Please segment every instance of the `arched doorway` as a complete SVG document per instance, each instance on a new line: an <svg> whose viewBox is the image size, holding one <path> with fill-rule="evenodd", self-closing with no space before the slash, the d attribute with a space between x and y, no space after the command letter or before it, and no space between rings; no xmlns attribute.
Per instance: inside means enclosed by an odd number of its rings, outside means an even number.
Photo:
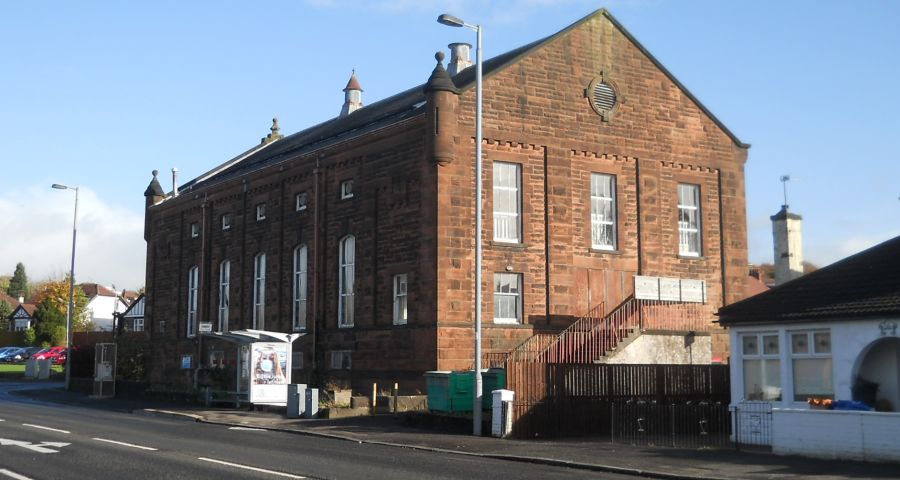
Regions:
<svg viewBox="0 0 900 480"><path fill-rule="evenodd" d="M874 396L874 404L879 410L900 411L900 338L894 337L889 337L876 340L860 353L854 378L853 393L854 399L871 403ZM873 387L877 386L877 390Z"/></svg>

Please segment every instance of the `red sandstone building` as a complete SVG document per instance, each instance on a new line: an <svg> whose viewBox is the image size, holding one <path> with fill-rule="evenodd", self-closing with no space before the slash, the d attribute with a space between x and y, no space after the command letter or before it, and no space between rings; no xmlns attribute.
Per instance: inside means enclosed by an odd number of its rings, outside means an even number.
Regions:
<svg viewBox="0 0 900 480"><path fill-rule="evenodd" d="M294 344L294 380L368 387L373 382L401 382L401 388L421 388L423 371L471 368L474 348L474 68L467 68L467 46L455 44L447 72L440 60L426 83L364 107L355 74L347 85L345 107L338 117L282 139L276 123L262 143L166 195L155 178L146 191L147 289L146 310L151 382L190 384L194 368L208 365L216 344L197 334L200 324L211 323L214 331L249 329L307 333ZM702 281L706 329L672 323L670 330L711 330L716 308L743 298L747 251L743 168L748 149L606 11L601 9L553 35L486 61L484 68L484 191L483 334L485 352L508 353L537 332L560 331L596 307L603 315L634 296L636 275ZM723 357L727 344L709 341L708 359ZM185 355L193 358L190 369L182 368Z"/></svg>

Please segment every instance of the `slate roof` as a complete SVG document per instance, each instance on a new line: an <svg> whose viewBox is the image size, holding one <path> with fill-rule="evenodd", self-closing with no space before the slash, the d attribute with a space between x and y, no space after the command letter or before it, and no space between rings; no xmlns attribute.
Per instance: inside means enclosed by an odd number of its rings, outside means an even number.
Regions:
<svg viewBox="0 0 900 480"><path fill-rule="evenodd" d="M392 125L425 113L422 107L425 101L424 83L357 110L349 115L337 117L286 137L263 147L256 146L213 170L182 185L180 191L189 191L201 184L213 184L243 175L300 155L306 154L339 142ZM482 69L485 79L502 70L533 51L558 38L596 16L603 16L608 19L679 88L739 147L749 148L749 144L743 143L720 121L605 9L600 9L584 17L559 32L484 61ZM476 69L473 65L461 71L452 79L459 91L464 91L475 86Z"/></svg>
<svg viewBox="0 0 900 480"><path fill-rule="evenodd" d="M719 323L726 326L741 324L799 322L841 318L849 320L900 315L900 236L892 239L818 270L754 296L719 309Z"/></svg>

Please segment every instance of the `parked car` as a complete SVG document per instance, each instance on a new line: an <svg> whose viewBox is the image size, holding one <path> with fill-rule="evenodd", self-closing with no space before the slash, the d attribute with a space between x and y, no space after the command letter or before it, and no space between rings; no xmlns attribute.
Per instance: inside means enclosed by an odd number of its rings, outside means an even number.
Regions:
<svg viewBox="0 0 900 480"><path fill-rule="evenodd" d="M26 347L17 352L13 358L13 363L23 363L33 355L38 352L42 350L41 347Z"/></svg>
<svg viewBox="0 0 900 480"><path fill-rule="evenodd" d="M56 364L60 364L65 362L66 352L66 347L56 346L58 347L51 347L43 349L39 351L31 356L37 360L50 359L52 363Z"/></svg>
<svg viewBox="0 0 900 480"><path fill-rule="evenodd" d="M21 355L25 348L23 347L18 347L11 350L6 351L0 354L0 362L9 363L13 363L17 361L17 356L19 359Z"/></svg>
<svg viewBox="0 0 900 480"><path fill-rule="evenodd" d="M0 351L0 362L12 361L6 359L11 356L16 352L22 349L23 347L12 346L8 347L3 347Z"/></svg>

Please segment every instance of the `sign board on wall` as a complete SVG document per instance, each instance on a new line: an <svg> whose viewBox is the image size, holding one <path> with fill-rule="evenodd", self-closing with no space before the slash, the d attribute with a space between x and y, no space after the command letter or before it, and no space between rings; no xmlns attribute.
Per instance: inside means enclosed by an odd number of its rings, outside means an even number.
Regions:
<svg viewBox="0 0 900 480"><path fill-rule="evenodd" d="M697 303L705 303L707 298L706 293L706 282L702 280L683 279L651 276L635 276L635 298L640 299L670 301L675 301Z"/></svg>
<svg viewBox="0 0 900 480"><path fill-rule="evenodd" d="M258 342L250 344L250 402L266 404L287 404L287 386L290 382L290 343Z"/></svg>

